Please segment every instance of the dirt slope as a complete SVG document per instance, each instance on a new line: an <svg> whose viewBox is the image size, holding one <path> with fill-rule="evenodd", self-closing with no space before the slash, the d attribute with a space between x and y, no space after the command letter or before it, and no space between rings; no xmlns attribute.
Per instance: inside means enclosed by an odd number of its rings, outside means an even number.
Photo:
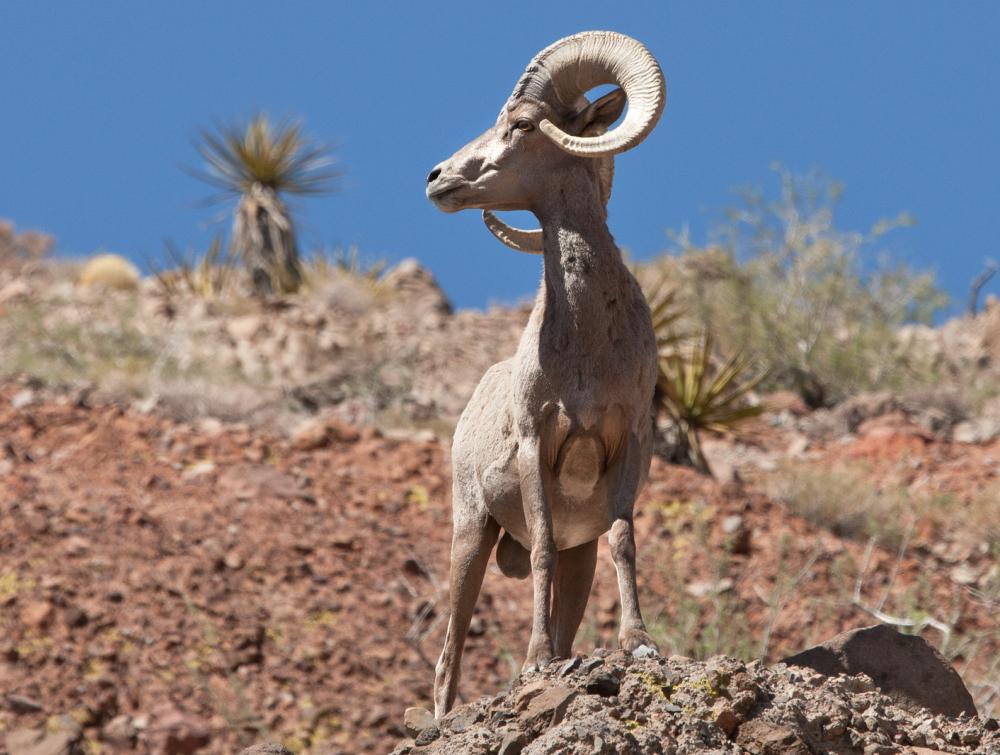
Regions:
<svg viewBox="0 0 1000 755"><path fill-rule="evenodd" d="M386 752L403 740L402 710L430 702L432 660L440 648L450 528L448 450L439 442L392 441L370 430L334 425L316 447L209 420L193 425L8 384L0 389L0 692L0 732L35 727L62 713L79 723L92 750L114 743L144 751L228 752L266 738L315 752ZM751 486L715 482L656 460L637 515L645 613L666 652L706 655L724 651L776 658L872 618L850 603L865 543L843 540L794 516ZM528 635L529 585L502 578L491 566L469 638L462 688L466 701L503 691L515 675ZM919 584L934 611L958 610L962 629L982 629L980 644L954 656L968 679L991 681L990 670L974 659L995 658L996 617L948 575L952 566L928 550L898 561L894 551L875 549L867 568L864 591L874 605L886 584L896 596ZM577 645L583 651L614 644L618 608L613 569L602 551L594 595Z"/></svg>

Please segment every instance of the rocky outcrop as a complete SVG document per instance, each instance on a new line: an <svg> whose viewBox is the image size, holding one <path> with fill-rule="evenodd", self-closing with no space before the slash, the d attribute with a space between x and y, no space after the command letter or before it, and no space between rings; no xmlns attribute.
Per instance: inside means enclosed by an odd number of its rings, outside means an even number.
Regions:
<svg viewBox="0 0 1000 755"><path fill-rule="evenodd" d="M996 721L968 715L949 716L915 708L910 701L884 694L869 675L829 675L785 663L767 667L758 661L746 663L720 655L703 662L681 657L636 659L621 650L585 659L579 658L552 664L541 672L519 678L506 693L458 707L440 721L410 712L408 717L415 738L398 747L395 755L491 753L677 753L710 751L720 753L903 753L923 747L944 752L1000 752ZM935 665L928 678L933 685L946 665L940 657L917 652L906 642L910 662Z"/></svg>

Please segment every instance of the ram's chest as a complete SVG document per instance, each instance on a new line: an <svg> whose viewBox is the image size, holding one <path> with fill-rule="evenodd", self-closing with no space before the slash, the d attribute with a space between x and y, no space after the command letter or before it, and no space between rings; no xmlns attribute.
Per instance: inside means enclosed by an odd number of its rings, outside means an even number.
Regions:
<svg viewBox="0 0 1000 755"><path fill-rule="evenodd" d="M628 438L629 424L626 408L618 404L588 407L586 411L574 411L562 404L547 405L541 439L541 462L561 496L570 500L581 501L590 497L608 468L616 462Z"/></svg>

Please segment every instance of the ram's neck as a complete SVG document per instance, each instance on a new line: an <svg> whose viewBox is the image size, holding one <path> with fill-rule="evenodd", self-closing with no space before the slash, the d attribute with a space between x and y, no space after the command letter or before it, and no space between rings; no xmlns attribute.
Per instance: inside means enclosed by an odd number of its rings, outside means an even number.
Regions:
<svg viewBox="0 0 1000 755"><path fill-rule="evenodd" d="M599 199L596 188L591 181L568 182L557 196L551 197L547 205L536 210L543 229L544 263L543 297L545 305L545 329L566 347L598 332L606 334L622 305L623 282L628 273L606 224L604 208Z"/></svg>

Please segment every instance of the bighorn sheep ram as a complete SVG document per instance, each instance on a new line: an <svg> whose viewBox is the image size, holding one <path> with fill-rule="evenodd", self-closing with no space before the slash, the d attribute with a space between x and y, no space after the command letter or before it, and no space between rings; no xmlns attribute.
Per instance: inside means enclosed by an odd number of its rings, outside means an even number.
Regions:
<svg viewBox="0 0 1000 755"><path fill-rule="evenodd" d="M643 44L614 32L586 32L562 39L543 50L530 62L492 127L432 170L427 179L426 195L444 212L481 208L489 231L511 248L544 254L544 278L515 356L488 369L458 422L453 444L453 540L451 554L450 619L435 678L435 713L439 718L450 710L456 696L463 646L489 557L501 531L496 560L504 575L533 578L532 632L523 669L539 668L555 657L568 657L592 588L599 535L609 531L610 549L618 575L622 609L620 643L627 651L656 652L640 613L636 581L633 506L648 473L651 454L651 407L657 372L657 353L649 309L640 286L626 267L605 222L615 155L639 144L654 128L665 104L665 83L657 62ZM541 221L541 232L509 228L492 213L497 210L529 210ZM590 103L584 93L602 83L620 87ZM621 124L609 131L628 101L629 109Z"/></svg>

